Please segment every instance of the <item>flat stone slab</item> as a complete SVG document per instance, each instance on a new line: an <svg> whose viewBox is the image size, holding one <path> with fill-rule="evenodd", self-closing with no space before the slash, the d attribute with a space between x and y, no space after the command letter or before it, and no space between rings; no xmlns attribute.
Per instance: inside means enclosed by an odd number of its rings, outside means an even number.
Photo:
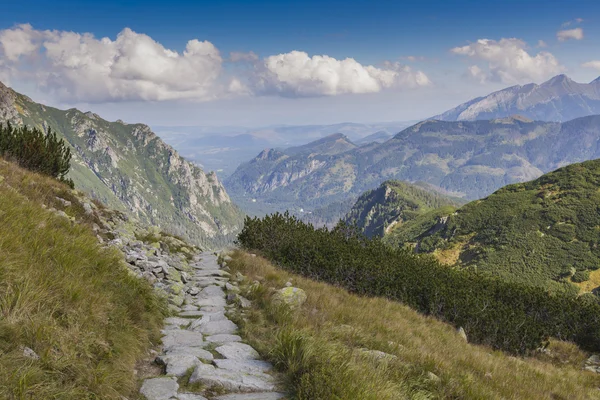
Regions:
<svg viewBox="0 0 600 400"><path fill-rule="evenodd" d="M166 377L159 378L154 378L145 380L142 385L140 392L147 400L169 400L176 396L179 388L179 385L175 379Z"/></svg>
<svg viewBox="0 0 600 400"><path fill-rule="evenodd" d="M182 394L178 394L177 399L180 400L209 400L206 398L198 394L192 393L180 393ZM269 400L271 399L266 399Z"/></svg>
<svg viewBox="0 0 600 400"><path fill-rule="evenodd" d="M231 342L218 347L214 350L227 359L236 360L254 360L259 359L260 356L256 350L250 346L246 344L237 342Z"/></svg>
<svg viewBox="0 0 600 400"><path fill-rule="evenodd" d="M198 358L192 355L186 354L168 354L166 355L160 356L157 358L157 362L159 359L161 364L166 365L166 374L173 376L181 377L187 373L188 369L193 368L202 363Z"/></svg>
<svg viewBox="0 0 600 400"><path fill-rule="evenodd" d="M187 326L190 324L190 320L185 318L177 317L170 317L165 319L165 324L168 325Z"/></svg>
<svg viewBox="0 0 600 400"><path fill-rule="evenodd" d="M168 356L182 354L186 354L194 356L202 360L210 361L214 359L214 356L210 352L199 347L180 347L166 352L167 357ZM159 356L162 357L164 356Z"/></svg>
<svg viewBox="0 0 600 400"><path fill-rule="evenodd" d="M253 374L260 373L266 373L272 370L273 368L272 364L268 362L260 360L245 360L223 359L214 359L213 364L218 368L236 372L245 372Z"/></svg>
<svg viewBox="0 0 600 400"><path fill-rule="evenodd" d="M179 316L183 318L187 318L202 317L205 313L206 312L198 311L184 311L179 313ZM189 324L189 319L188 322Z"/></svg>
<svg viewBox="0 0 600 400"><path fill-rule="evenodd" d="M236 324L231 321L227 319L222 320L204 322L200 324L195 328L194 332L200 332L205 335L230 334L232 334L236 332L238 328Z"/></svg>
<svg viewBox="0 0 600 400"><path fill-rule="evenodd" d="M251 392L261 392L274 390L273 378L265 374L253 374L234 372L216 368L212 365L202 364L197 366L190 378L189 382L194 384L198 382L210 388L218 387L228 391Z"/></svg>
<svg viewBox="0 0 600 400"><path fill-rule="evenodd" d="M223 344L231 342L241 342L241 337L237 335L225 334L215 334L217 335L208 336L204 338L206 342L216 343L221 344Z"/></svg>
<svg viewBox="0 0 600 400"><path fill-rule="evenodd" d="M226 299L223 297L219 297L215 296L215 297L204 298L196 300L194 304L199 307L207 307L205 306L214 307L225 307L227 304Z"/></svg>
<svg viewBox="0 0 600 400"><path fill-rule="evenodd" d="M213 400L277 400L282 399L286 396L284 394L275 392L265 392L261 393L230 394L214 397Z"/></svg>
<svg viewBox="0 0 600 400"><path fill-rule="evenodd" d="M166 351L182 347L203 347L203 335L200 333L191 331L183 330L170 330L162 339L163 345L163 349Z"/></svg>
<svg viewBox="0 0 600 400"><path fill-rule="evenodd" d="M208 286L203 289L198 296L200 298L222 297L224 298L225 297L225 293L221 287L212 285L213 286Z"/></svg>
<svg viewBox="0 0 600 400"><path fill-rule="evenodd" d="M196 277L227 277L225 278L231 277L229 273L223 270L215 269L196 269L195 273L194 271Z"/></svg>

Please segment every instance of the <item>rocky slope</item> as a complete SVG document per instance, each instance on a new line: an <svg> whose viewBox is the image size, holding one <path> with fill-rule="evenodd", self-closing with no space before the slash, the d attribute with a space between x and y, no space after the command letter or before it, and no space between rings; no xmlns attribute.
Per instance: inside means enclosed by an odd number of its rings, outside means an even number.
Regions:
<svg viewBox="0 0 600 400"><path fill-rule="evenodd" d="M532 121L519 117L480 121L465 121L451 122L428 120L408 128L381 144L373 143L334 155L315 154L287 156L284 151L266 150L249 162L241 165L235 173L224 181L228 191L244 208L251 199L272 210L290 208L308 211L361 194L380 185L385 180L394 179L412 182L423 181L450 195L467 199L481 198L508 184L530 180L564 165L600 157L600 116L588 116L563 123Z"/></svg>
<svg viewBox="0 0 600 400"><path fill-rule="evenodd" d="M448 121L469 120L481 120L507 117L515 114L519 114L534 120L553 121L565 121L589 115L600 114L600 78L588 83L578 83L563 75L559 75L539 85L533 83L521 86L514 86L492 93L487 96L476 98L432 118L435 119Z"/></svg>
<svg viewBox="0 0 600 400"><path fill-rule="evenodd" d="M570 284L576 283L584 291L596 291L600 284L597 271L600 265L600 213L600 160L593 160L559 169L530 182L506 186L486 198L469 203L456 211L427 215L416 224L400 226L389 234L388 240L399 245L413 244L417 251L432 253L445 263L499 276L505 279L554 288L561 286L570 290L579 290Z"/></svg>
<svg viewBox="0 0 600 400"><path fill-rule="evenodd" d="M386 181L377 188L367 192L360 196L350 211L344 218L345 223L358 227L367 237L377 236L382 237L391 230L411 220L428 211L447 206L456 206L457 202L447 197L404 182L396 181Z"/></svg>
<svg viewBox="0 0 600 400"><path fill-rule="evenodd" d="M61 110L39 104L0 83L0 121L54 129L72 146L74 155L70 176L77 187L111 207L127 212L145 222L175 233L204 246L219 246L229 241L241 226L242 213L231 201L225 190L213 172L207 174L198 167L182 158L173 148L166 144L144 124L128 124L121 121L109 122L90 112L84 113L75 109Z"/></svg>

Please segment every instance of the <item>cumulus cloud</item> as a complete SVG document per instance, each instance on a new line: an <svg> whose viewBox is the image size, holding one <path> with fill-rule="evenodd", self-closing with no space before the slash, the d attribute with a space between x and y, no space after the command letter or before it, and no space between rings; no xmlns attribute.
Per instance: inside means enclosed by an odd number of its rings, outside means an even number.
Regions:
<svg viewBox="0 0 600 400"><path fill-rule="evenodd" d="M583 67L587 68L591 68L600 70L600 60L595 60L587 62L586 62L581 65Z"/></svg>
<svg viewBox="0 0 600 400"><path fill-rule="evenodd" d="M567 21L562 24L561 23L561 27L567 27L573 24L579 24L583 22L584 20L581 18L575 18L575 19L568 21Z"/></svg>
<svg viewBox="0 0 600 400"><path fill-rule="evenodd" d="M566 70L550 52L542 51L534 55L529 53L525 42L515 38L503 38L498 41L489 39L480 39L468 45L451 49L452 53L488 63L486 69L476 65L469 68L468 74L480 82L493 81L499 81L506 84L516 84L543 80Z"/></svg>
<svg viewBox="0 0 600 400"><path fill-rule="evenodd" d="M253 85L259 93L268 94L280 94L286 96L324 96L351 93L371 93L390 88L411 88L430 85L430 79L421 71L413 71L410 67L396 63L385 63L381 69L371 65L365 66L350 58L340 60L324 55L317 55L310 57L307 53L299 51L294 51L287 53L270 56L264 59L264 63L257 64L256 74L252 80Z"/></svg>
<svg viewBox="0 0 600 400"><path fill-rule="evenodd" d="M538 42L537 47L540 48L544 48L548 47L547 43L546 42L542 40L538 40Z"/></svg>
<svg viewBox="0 0 600 400"><path fill-rule="evenodd" d="M350 57L341 61L326 55L309 57L307 53L297 51L260 58L253 52L232 52L224 60L219 51L211 42L194 39L188 41L183 51L168 49L147 35L125 28L114 38L96 38L93 34L61 31L36 30L29 25L21 25L0 31L0 78L4 81L10 79L33 82L40 88L55 95L62 101L106 102L117 101L210 100L229 96L252 95L313 96L377 92L390 88L408 88L430 85L429 78L422 72L398 63L387 63L380 68L371 65L365 66ZM231 68L225 68L224 63L230 63Z"/></svg>
<svg viewBox="0 0 600 400"><path fill-rule="evenodd" d="M575 28L573 29L561 30L557 32L556 36L559 41L566 41L571 39L578 40L582 40L584 36L582 28Z"/></svg>
<svg viewBox="0 0 600 400"><path fill-rule="evenodd" d="M214 96L217 79L221 71L222 60L218 50L209 41L190 40L182 53L167 49L147 35L137 33L127 28L121 31L114 40L107 38L97 39L93 35L59 31L34 31L29 24L0 31L0 52L13 67L23 65L22 75L35 78L39 85L57 93L62 99L95 102L114 100L164 100L190 98L204 100Z"/></svg>

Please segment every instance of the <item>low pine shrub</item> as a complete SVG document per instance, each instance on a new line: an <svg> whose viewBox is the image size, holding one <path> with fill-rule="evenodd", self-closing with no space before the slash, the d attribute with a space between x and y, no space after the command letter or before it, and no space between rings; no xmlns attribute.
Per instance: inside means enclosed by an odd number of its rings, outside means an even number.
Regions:
<svg viewBox="0 0 600 400"><path fill-rule="evenodd" d="M407 250L388 247L378 239L368 239L347 226L340 225L331 231L324 228L317 229L288 214L277 214L262 218L246 218L244 227L238 238L238 244L246 249L259 251L283 268L310 278L341 286L359 295L380 296L402 302L419 311L465 329L471 342L484 344L513 353L523 354L543 346L550 337L572 341L589 350L600 351L600 304L583 301L573 293L548 293L545 289L507 281L473 272L454 270L443 266L430 256L417 255Z"/></svg>
<svg viewBox="0 0 600 400"><path fill-rule="evenodd" d="M22 167L30 170L51 176L73 187L73 182L66 177L70 169L71 151L67 144L61 139L50 128L45 135L39 128L32 128L25 126L15 128L9 123L4 126L0 125L0 156L7 159L14 161Z"/></svg>

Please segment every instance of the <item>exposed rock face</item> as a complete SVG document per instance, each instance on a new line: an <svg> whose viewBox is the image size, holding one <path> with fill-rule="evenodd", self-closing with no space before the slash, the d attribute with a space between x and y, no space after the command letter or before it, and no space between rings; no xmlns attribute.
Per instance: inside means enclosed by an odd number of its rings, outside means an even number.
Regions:
<svg viewBox="0 0 600 400"><path fill-rule="evenodd" d="M307 300L307 296L304 290L294 287L286 287L275 292L272 299L275 304L283 304L291 308L299 308Z"/></svg>
<svg viewBox="0 0 600 400"><path fill-rule="evenodd" d="M492 119L509 117L514 114L519 114L533 120L554 121L565 121L576 118L600 113L600 78L588 83L578 83L563 75L559 75L539 85L533 83L521 86L522 85L513 86L467 102L433 118L447 121Z"/></svg>
<svg viewBox="0 0 600 400"><path fill-rule="evenodd" d="M231 240L241 227L242 213L231 201L225 190L214 173L207 174L198 167L182 158L173 148L166 144L144 124L126 124L121 121L109 122L90 112L84 113L74 109L63 111L35 103L30 99L13 91L0 83L0 123L7 121L16 124L26 124L56 131L72 146L74 154L70 176L78 188L113 208L128 212L143 221L179 235L205 247L218 247Z"/></svg>

